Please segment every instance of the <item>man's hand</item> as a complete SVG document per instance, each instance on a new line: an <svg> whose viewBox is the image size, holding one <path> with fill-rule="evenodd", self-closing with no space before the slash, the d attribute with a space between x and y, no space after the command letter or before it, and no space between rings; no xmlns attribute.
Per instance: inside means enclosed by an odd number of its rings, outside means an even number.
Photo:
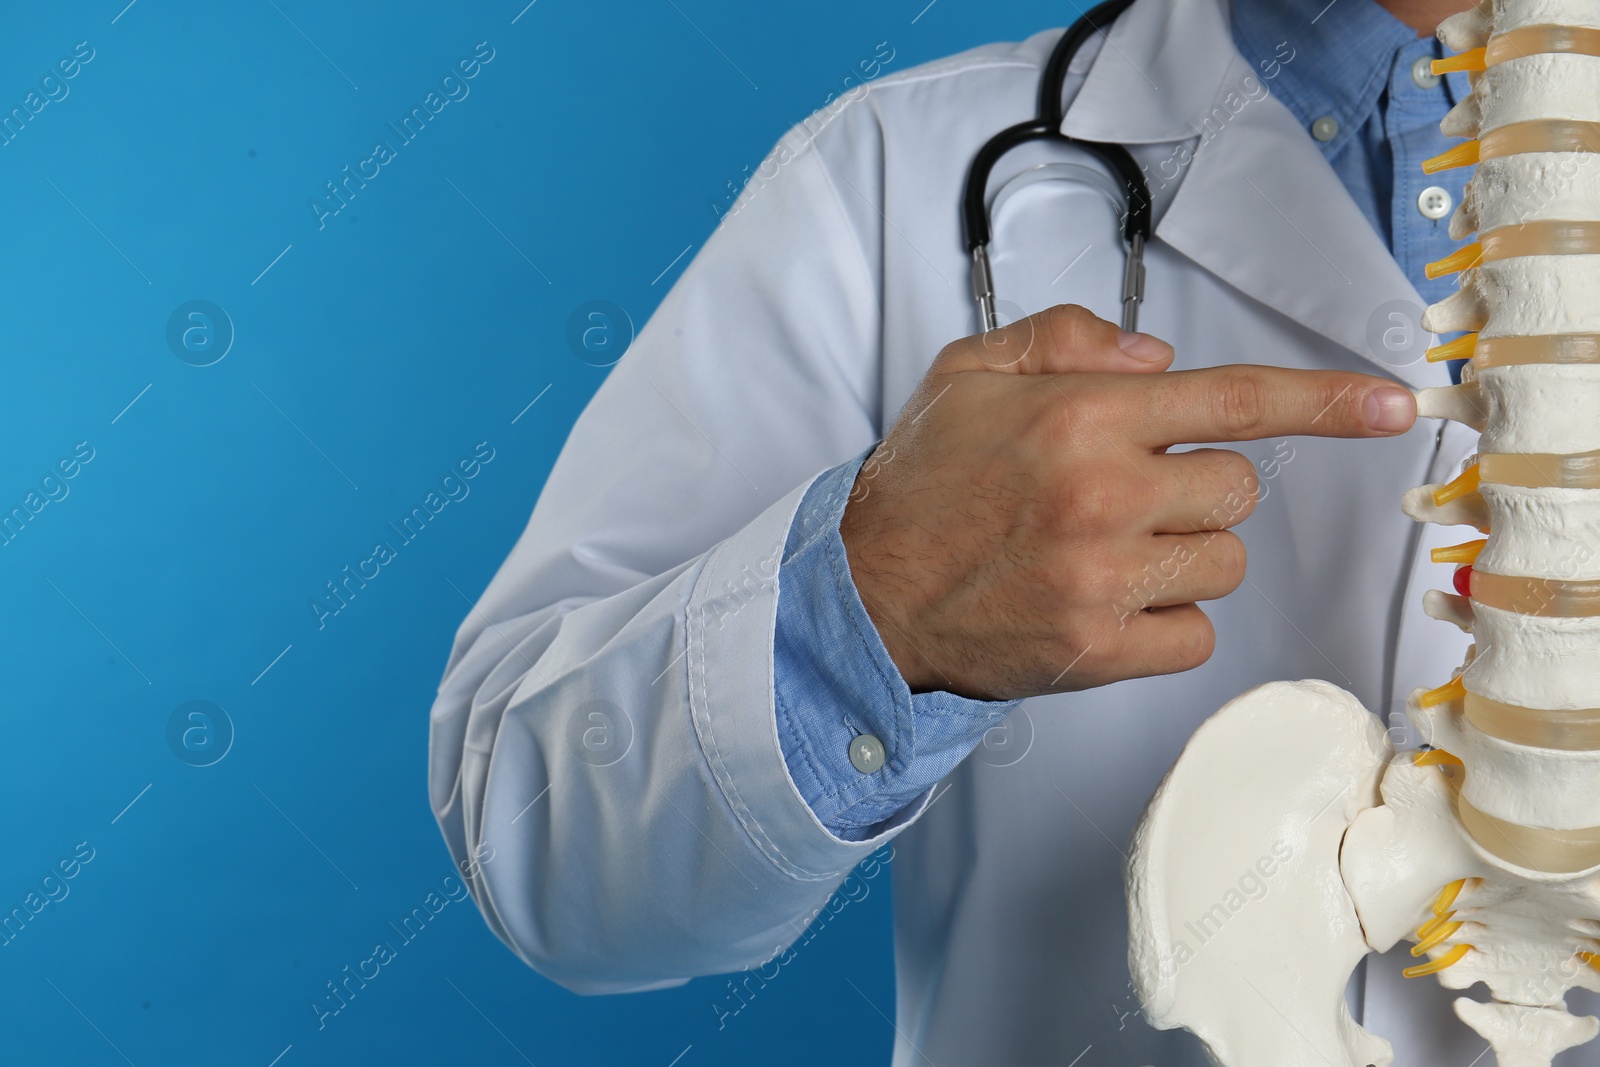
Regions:
<svg viewBox="0 0 1600 1067"><path fill-rule="evenodd" d="M946 690L977 699L1008 699L1190 669L1210 658L1216 635L1197 602L1224 597L1245 578L1246 549L1230 530L1254 509L1260 482L1251 462L1235 451L1207 448L1167 454L1170 446L1300 435L1352 438L1393 436L1412 426L1416 409L1411 392L1376 376L1243 365L1166 373L1174 349L1146 334L1125 334L1081 307L1059 306L996 331L952 343L941 352L882 445L860 472L840 526L855 584L894 662L913 691Z"/></svg>

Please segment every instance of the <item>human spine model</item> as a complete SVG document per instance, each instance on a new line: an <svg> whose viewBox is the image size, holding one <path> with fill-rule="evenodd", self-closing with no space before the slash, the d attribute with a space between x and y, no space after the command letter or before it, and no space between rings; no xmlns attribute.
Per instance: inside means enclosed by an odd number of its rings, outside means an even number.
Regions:
<svg viewBox="0 0 1600 1067"><path fill-rule="evenodd" d="M1446 20L1438 35L1456 54L1435 69L1472 71L1474 90L1444 120L1444 133L1471 139L1428 164L1428 170L1478 164L1450 234L1478 239L1429 271L1462 274L1460 291L1428 309L1423 324L1434 333L1470 332L1430 352L1431 360L1470 357L1460 385L1419 393L1420 414L1467 423L1481 433L1478 453L1454 481L1412 489L1402 506L1417 521L1474 527L1487 536L1433 553L1436 561L1457 563L1456 593L1428 592L1427 614L1465 629L1474 639L1462 672L1438 688L1413 694L1408 709L1429 747L1395 756L1377 721L1350 695L1324 682L1272 683L1236 699L1201 727L1153 800L1135 835L1129 867L1131 969L1152 1025L1193 1029L1224 1067L1389 1065L1389 1044L1355 1024L1343 1005L1347 977L1362 956L1409 940L1418 962L1405 975L1462 990L1484 982L1492 1000L1457 999L1457 1015L1492 1044L1500 1067L1537 1067L1600 1033L1597 1019L1569 1015L1562 998L1574 985L1600 991L1600 414L1600 0L1502 0Z"/></svg>

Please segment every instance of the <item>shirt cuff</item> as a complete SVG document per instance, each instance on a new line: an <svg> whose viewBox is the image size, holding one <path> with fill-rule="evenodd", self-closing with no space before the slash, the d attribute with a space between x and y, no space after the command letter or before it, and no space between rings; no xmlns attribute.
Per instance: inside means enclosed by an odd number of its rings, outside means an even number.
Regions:
<svg viewBox="0 0 1600 1067"><path fill-rule="evenodd" d="M1021 701L985 702L942 691L912 694L888 653L853 583L839 525L858 473L873 449L817 477L801 500L787 536L779 570L774 647L774 701L780 747L796 788L823 826L842 840L865 840L944 777ZM860 771L850 757L851 743L866 734L882 742L883 763L873 771Z"/></svg>

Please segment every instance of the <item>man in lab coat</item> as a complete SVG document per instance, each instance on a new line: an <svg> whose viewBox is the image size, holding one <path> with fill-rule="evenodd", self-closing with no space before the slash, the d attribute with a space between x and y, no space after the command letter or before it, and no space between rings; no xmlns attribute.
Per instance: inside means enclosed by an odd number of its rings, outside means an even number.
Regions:
<svg viewBox="0 0 1600 1067"><path fill-rule="evenodd" d="M1444 228L1466 175L1421 176L1416 164L1448 146L1436 124L1467 86L1427 71L1440 46L1420 33L1463 4L1454 0L1137 0L1106 34L1090 37L1067 78L1064 133L1127 145L1150 178L1156 217L1141 335L1113 326L1123 265L1115 211L1091 181L1013 181L1062 150L1014 151L995 172L995 280L1010 326L978 338L957 208L968 161L994 132L1028 117L1057 30L900 72L786 136L578 420L523 535L458 634L431 718L431 803L457 860L495 849L472 890L494 932L540 973L583 993L642 990L759 965L785 951L854 865L892 840L898 984L895 1064L1066 1064L1092 1044L1095 1063L1200 1065L1196 1039L1144 1026L1129 984L1121 853L1140 810L1198 722L1245 689L1268 680L1323 677L1351 691L1407 740L1398 710L1411 687L1443 681L1463 654L1460 636L1420 615L1421 592L1450 578L1425 560L1430 537L1397 509L1405 488L1451 477L1474 442L1462 427L1415 426L1410 388L1449 383L1446 367L1425 363L1418 313L1449 290L1420 267L1453 249ZM1466 1065L1481 1048L1433 982L1403 983L1395 960L1374 958L1350 991L1357 1018L1396 1043L1398 1063Z"/></svg>

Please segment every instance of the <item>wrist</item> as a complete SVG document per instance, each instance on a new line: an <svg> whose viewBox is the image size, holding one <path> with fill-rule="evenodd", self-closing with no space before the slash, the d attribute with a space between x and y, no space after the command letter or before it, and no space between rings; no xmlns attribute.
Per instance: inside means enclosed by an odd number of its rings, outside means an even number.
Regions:
<svg viewBox="0 0 1600 1067"><path fill-rule="evenodd" d="M933 691L945 687L936 668L919 649L913 633L908 604L916 585L915 579L905 573L906 554L895 549L885 525L886 520L870 502L871 493L863 491L860 474L838 526L851 579L862 604L899 675L913 694Z"/></svg>

